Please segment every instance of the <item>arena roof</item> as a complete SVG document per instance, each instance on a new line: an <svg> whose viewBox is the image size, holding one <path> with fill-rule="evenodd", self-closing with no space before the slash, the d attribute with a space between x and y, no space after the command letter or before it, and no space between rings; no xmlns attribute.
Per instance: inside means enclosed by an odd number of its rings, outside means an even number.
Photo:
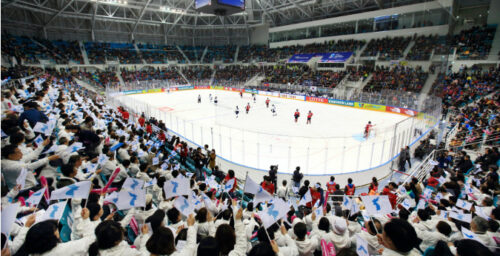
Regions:
<svg viewBox="0 0 500 256"><path fill-rule="evenodd" d="M194 0L2 0L2 29L21 31L30 31L41 37L47 37L47 33L62 33L85 34L87 40L106 40L106 37L96 36L96 34L113 34L118 40L126 38L133 40L139 37L146 38L153 38L164 37L166 42L179 41L187 43L195 42L194 37L200 37L218 36L227 38L228 43L231 43L229 37L248 37L250 27L268 24L272 27L313 20L398 6L420 2L425 0L247 0L244 12L224 17L199 13L194 8Z"/></svg>

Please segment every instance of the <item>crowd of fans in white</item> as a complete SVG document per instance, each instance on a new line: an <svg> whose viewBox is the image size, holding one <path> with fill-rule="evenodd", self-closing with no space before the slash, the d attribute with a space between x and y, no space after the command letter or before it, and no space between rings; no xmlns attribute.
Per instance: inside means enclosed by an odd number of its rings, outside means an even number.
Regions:
<svg viewBox="0 0 500 256"><path fill-rule="evenodd" d="M244 181L237 180L233 170L219 170L215 161L215 151L205 148L191 149L177 137L168 136L163 122L106 105L105 99L80 87L68 76L52 73L2 86L2 158L1 162L2 184L2 255L250 255L254 256L281 255L291 256L322 255L495 255L499 253L500 208L496 207L499 188L498 166L499 152L494 145L469 168L463 168L470 158L464 152L453 161L449 155L441 156L423 182L416 179L404 184L391 182L382 189L375 178L368 193L357 193L352 179L342 190L333 177L322 184L311 184L297 171L292 181L277 181L273 172L259 184L248 178Z"/></svg>

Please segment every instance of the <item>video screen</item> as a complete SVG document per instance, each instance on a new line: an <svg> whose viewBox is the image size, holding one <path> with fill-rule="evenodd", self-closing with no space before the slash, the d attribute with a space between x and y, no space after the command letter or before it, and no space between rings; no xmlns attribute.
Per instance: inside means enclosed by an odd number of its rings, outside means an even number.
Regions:
<svg viewBox="0 0 500 256"><path fill-rule="evenodd" d="M210 5L211 4L211 0L195 0L195 9L197 9L207 5Z"/></svg>
<svg viewBox="0 0 500 256"><path fill-rule="evenodd" d="M221 4L236 7L243 9L245 8L245 0L218 0L218 3Z"/></svg>

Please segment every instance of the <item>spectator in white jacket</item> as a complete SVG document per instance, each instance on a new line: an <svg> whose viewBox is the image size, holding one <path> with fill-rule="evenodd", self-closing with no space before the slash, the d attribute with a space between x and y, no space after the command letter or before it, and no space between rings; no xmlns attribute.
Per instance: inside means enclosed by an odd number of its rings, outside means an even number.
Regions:
<svg viewBox="0 0 500 256"><path fill-rule="evenodd" d="M2 171L5 181L9 189L16 185L16 180L19 175L23 169L29 170L28 171L26 178L25 188L31 188L37 184L36 179L33 173L33 170L46 165L50 161L59 159L59 155L53 155L36 161L31 163L26 163L22 161L23 155L22 153L16 145L8 145L2 149L2 159L1 163ZM49 140L45 140L43 144L48 145Z"/></svg>
<svg viewBox="0 0 500 256"><path fill-rule="evenodd" d="M378 240L377 235L382 233L382 227L381 223L377 219L373 218L369 221L365 221L364 226L366 230L363 230L356 234L358 235L366 241L368 242L368 251L369 255L379 255L379 250L384 247L380 244ZM351 239L351 243L355 246L357 241L356 236L352 236Z"/></svg>
<svg viewBox="0 0 500 256"><path fill-rule="evenodd" d="M88 248L88 255L93 256L120 256L124 255L141 256L146 256L150 254L145 251L132 248L124 239L124 234L122 226L117 222L111 220L107 220L100 223L95 229L95 242L91 244ZM148 229L148 225L143 225L141 229L141 233L140 235L142 243L139 248L140 249L144 247L146 242L149 238Z"/></svg>
<svg viewBox="0 0 500 256"><path fill-rule="evenodd" d="M44 256L45 255L49 256L82 255L88 255L88 249L90 244L95 241L95 237L93 234L84 238L64 243L60 243L60 240L58 228L58 222L55 220L46 220L36 224L29 229L26 235L24 246L25 251L30 255Z"/></svg>
<svg viewBox="0 0 500 256"><path fill-rule="evenodd" d="M293 231L296 237L295 242L296 245L300 256L311 256L315 253L314 252L320 245L317 232L316 232L309 237L307 235L307 227L305 223L301 222L294 224Z"/></svg>

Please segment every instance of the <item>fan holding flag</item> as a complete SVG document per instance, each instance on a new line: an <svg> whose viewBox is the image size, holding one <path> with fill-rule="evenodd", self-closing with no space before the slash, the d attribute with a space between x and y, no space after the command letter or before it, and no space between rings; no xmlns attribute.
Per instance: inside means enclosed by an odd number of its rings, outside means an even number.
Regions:
<svg viewBox="0 0 500 256"><path fill-rule="evenodd" d="M237 187L237 181L235 177L235 174L233 170L228 170L228 173L224 179L223 183L224 185L224 191L227 192L231 197L235 196L233 194L235 190ZM232 187L227 187L230 186Z"/></svg>

